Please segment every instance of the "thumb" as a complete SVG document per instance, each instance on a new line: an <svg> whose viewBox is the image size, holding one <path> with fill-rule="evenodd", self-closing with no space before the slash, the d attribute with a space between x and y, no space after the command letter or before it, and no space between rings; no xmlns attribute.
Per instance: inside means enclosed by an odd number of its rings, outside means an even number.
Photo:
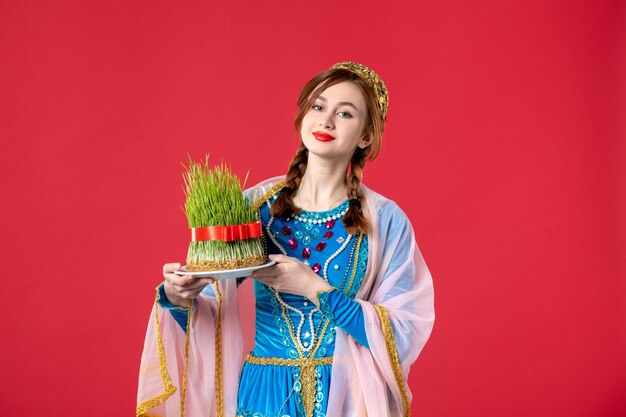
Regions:
<svg viewBox="0 0 626 417"><path fill-rule="evenodd" d="M163 266L163 272L166 273L171 273L177 270L180 270L181 266L181 264L179 263L168 263Z"/></svg>
<svg viewBox="0 0 626 417"><path fill-rule="evenodd" d="M278 263L283 263L292 261L293 258L280 254L270 254L268 258L272 261L274 261Z"/></svg>

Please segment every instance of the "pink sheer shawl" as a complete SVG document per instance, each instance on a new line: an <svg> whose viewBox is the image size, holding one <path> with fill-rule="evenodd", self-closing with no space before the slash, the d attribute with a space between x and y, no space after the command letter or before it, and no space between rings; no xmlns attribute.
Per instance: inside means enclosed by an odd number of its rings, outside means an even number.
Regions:
<svg viewBox="0 0 626 417"><path fill-rule="evenodd" d="M410 415L411 394L407 384L408 371L428 339L434 322L432 279L415 241L412 227L407 217L394 202L362 186L372 228L368 236L369 250L366 276L357 297L363 308L369 349L360 345L338 327L327 412L328 417L362 416L383 417ZM170 314L154 304L147 331L139 376L137 416L235 416L239 374L242 364L243 346L235 280L224 280L210 286L212 291L205 291L195 300L189 320L187 337ZM284 178L276 176L246 191L248 198L257 200Z"/></svg>

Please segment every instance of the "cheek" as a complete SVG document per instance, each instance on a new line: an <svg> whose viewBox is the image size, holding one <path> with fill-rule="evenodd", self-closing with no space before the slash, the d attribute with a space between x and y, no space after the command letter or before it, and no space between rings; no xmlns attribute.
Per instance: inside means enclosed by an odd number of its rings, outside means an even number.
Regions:
<svg viewBox="0 0 626 417"><path fill-rule="evenodd" d="M355 123L348 126L346 128L346 135L352 138L356 138L360 139L363 135L363 128L361 124L359 123Z"/></svg>
<svg viewBox="0 0 626 417"><path fill-rule="evenodd" d="M311 112L309 112L303 117L301 129L301 133L304 132L309 132L311 128L314 124L315 123L314 118Z"/></svg>

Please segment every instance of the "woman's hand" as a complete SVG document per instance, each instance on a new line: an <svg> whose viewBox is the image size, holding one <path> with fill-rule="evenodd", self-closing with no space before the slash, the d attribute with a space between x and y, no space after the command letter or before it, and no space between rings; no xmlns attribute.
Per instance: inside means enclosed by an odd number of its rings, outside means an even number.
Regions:
<svg viewBox="0 0 626 417"><path fill-rule="evenodd" d="M180 269L181 265L177 262L163 265L163 275L165 279L164 288L165 293L168 300L172 305L185 308L189 306L189 301L198 296L206 286L213 283L215 279L209 278L195 278L190 275L180 276L172 272Z"/></svg>
<svg viewBox="0 0 626 417"><path fill-rule="evenodd" d="M326 281L314 272L307 265L295 258L282 255L269 255L269 259L276 262L274 266L254 271L251 277L281 292L304 296L316 304L318 291L329 291L334 288Z"/></svg>

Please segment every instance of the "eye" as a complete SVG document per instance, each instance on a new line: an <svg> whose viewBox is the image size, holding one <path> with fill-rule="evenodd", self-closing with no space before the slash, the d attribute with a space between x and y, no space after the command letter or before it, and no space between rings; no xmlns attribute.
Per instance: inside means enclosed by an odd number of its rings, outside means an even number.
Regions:
<svg viewBox="0 0 626 417"><path fill-rule="evenodd" d="M311 107L314 110L320 111L323 110L322 106L315 104Z"/></svg>
<svg viewBox="0 0 626 417"><path fill-rule="evenodd" d="M349 112L345 112L346 111L342 112L339 112L339 115L341 115L341 117L348 118L352 118L352 116Z"/></svg>

